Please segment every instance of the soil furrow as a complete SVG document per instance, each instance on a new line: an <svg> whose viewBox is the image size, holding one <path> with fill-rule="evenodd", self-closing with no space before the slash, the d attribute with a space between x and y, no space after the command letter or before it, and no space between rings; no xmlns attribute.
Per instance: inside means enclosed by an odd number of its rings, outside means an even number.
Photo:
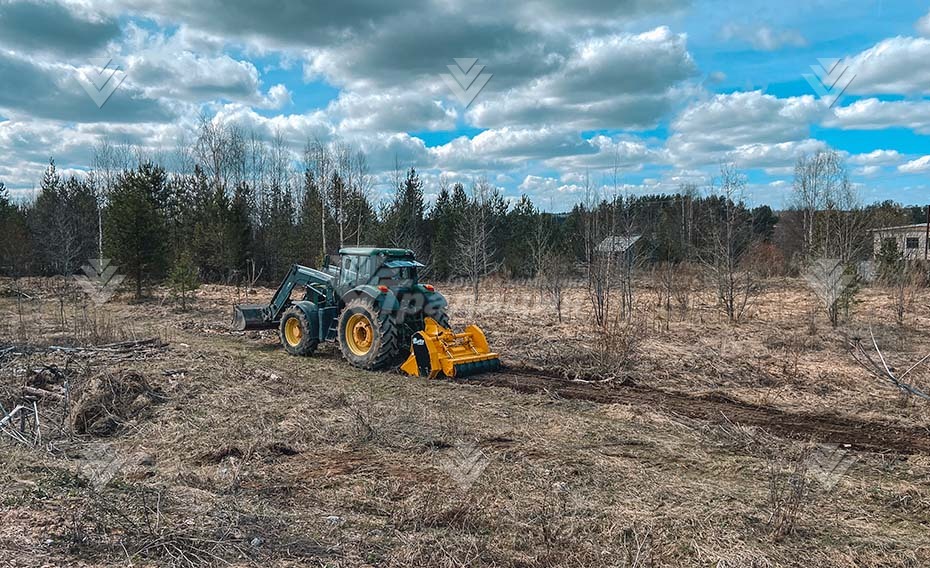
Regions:
<svg viewBox="0 0 930 568"><path fill-rule="evenodd" d="M508 369L498 374L477 376L455 381L462 384L503 387L522 393L548 393L566 399L584 400L598 403L646 405L692 418L714 422L729 422L760 427L773 434L783 437L802 440L814 439L820 443L845 444L856 450L908 454L930 454L930 432L925 428L899 426L881 422L860 420L853 417L817 414L793 413L766 406L756 405L715 394L694 395L657 389L634 384L630 382L601 384L565 380L542 372L523 369Z"/></svg>

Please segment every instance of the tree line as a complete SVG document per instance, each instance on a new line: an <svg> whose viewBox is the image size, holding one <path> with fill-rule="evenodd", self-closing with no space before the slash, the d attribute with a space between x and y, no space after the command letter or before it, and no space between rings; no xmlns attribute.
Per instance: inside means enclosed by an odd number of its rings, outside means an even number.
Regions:
<svg viewBox="0 0 930 568"><path fill-rule="evenodd" d="M73 274L90 258L110 258L134 283L137 296L143 296L146 286L177 274L188 274L203 282L277 282L294 262L318 267L324 256L346 246L367 244L411 248L428 267L429 279L466 278L477 295L480 281L489 274L556 281L572 270L587 278L593 289L631 286L633 269L645 265L695 263L705 266L729 293L720 299L734 312L740 308L733 295L746 266L754 263L761 270L789 270L810 258L828 255L849 261L871 255L869 228L923 222L924 209L887 202L865 206L859 203L838 154L825 151L798 161L791 208L778 212L765 205L751 208L743 201L745 178L732 166L725 166L709 189L684 184L676 194L634 196L611 190L611 183L585 183L577 204L565 213L542 212L527 195L511 203L498 188L481 178L468 184L450 183L441 176L437 198L428 204L420 174L414 167L395 169L392 195L376 201L365 154L341 142L308 141L300 161L295 161L280 136L266 142L237 128L204 121L195 142L172 157L141 156L128 147L103 144L95 149L93 168L85 175L63 177L52 159L40 182L35 200L15 204L0 183L0 271L9 276ZM638 237L631 251L604 250L605 238Z"/></svg>

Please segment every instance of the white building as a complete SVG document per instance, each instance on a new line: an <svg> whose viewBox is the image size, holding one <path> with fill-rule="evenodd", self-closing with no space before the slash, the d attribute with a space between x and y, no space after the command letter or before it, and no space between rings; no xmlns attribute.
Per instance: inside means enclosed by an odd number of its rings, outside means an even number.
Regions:
<svg viewBox="0 0 930 568"><path fill-rule="evenodd" d="M906 260L930 260L930 243L928 243L928 224L918 224L905 226L880 228L872 230L873 236L873 249L874 257L878 256L885 241L894 240L897 246L898 251L902 253Z"/></svg>

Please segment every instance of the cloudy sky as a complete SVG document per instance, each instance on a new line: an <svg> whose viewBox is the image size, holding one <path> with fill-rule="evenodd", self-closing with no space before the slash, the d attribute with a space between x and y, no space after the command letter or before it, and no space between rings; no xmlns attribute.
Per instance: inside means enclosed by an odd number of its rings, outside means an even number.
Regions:
<svg viewBox="0 0 930 568"><path fill-rule="evenodd" d="M422 171L432 193L440 171L457 180L485 176L512 197L526 192L545 209L561 210L578 199L585 174L596 183L618 184L634 193L674 192L685 181L706 185L722 161L732 161L749 174L748 200L782 206L790 190L793 163L799 155L830 147L843 153L865 200L892 199L911 204L930 202L930 6L925 2L881 0L842 1L604 0L416 0L389 2L382 0L201 0L0 0L0 178L17 196L31 196L51 155L65 172L87 170L94 145L103 139L131 143L156 156L188 144L200 116L241 125L269 138L279 132L297 153L309 139L341 139L364 149L384 193L395 161ZM456 58L475 58L491 78L467 107L441 77ZM98 58L111 59L122 67L119 87L100 109L85 90ZM817 79L813 68L834 58L841 60L824 80Z"/></svg>

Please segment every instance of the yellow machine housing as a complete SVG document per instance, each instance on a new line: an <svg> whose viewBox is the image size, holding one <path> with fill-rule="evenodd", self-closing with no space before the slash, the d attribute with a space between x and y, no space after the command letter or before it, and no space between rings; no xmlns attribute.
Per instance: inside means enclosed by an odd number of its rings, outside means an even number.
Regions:
<svg viewBox="0 0 930 568"><path fill-rule="evenodd" d="M439 325L433 318L424 317L424 330L415 334L412 339L411 354L399 369L411 376L435 378L440 372L451 378L459 378L480 373L495 371L500 368L500 359L497 353L491 352L485 335L477 325L468 325L463 333L456 333Z"/></svg>

